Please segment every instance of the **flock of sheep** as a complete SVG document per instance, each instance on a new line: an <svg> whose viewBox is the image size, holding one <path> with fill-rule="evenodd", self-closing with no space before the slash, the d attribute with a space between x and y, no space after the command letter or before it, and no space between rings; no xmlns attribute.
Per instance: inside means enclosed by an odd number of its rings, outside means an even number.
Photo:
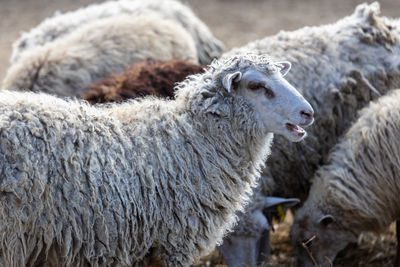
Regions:
<svg viewBox="0 0 400 267"><path fill-rule="evenodd" d="M14 42L11 63L0 92L0 266L189 266L218 247L229 267L254 266L269 259L269 220L272 208L289 208L303 200L303 206L296 211L290 237L295 249L294 259L299 266L330 266L338 253L357 238L362 231L382 231L400 216L400 182L396 180L400 169L400 104L400 33L400 20L380 16L379 3L359 5L353 14L333 24L280 33L225 52L222 44L187 6L175 0L116 0L93 5L49 18Z"/></svg>

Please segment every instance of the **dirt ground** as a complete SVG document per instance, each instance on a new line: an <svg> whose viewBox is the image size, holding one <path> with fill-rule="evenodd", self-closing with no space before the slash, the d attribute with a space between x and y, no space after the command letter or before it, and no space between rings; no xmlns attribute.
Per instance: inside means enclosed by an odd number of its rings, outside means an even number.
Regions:
<svg viewBox="0 0 400 267"><path fill-rule="evenodd" d="M365 1L359 0L234 0L181 0L188 3L197 14L211 29L216 36L225 43L227 49L245 44L250 41L274 34L282 30L293 30L308 25L318 25L333 22L342 17L351 14L356 5ZM62 12L75 9L93 3L102 1L89 0L0 0L0 81L2 80L8 67L12 41L17 39L20 33L33 27L58 10ZM357 248L350 249L335 261L335 266L390 266L394 256L395 248L394 227L392 226L385 235L376 236L367 234L361 237ZM274 248L272 258L272 266L290 266L291 259L290 254L292 249L287 240L287 236L290 223L290 219L276 226L276 230L272 235L272 243ZM383 15L393 17L400 17L400 0L380 0ZM205 261L203 266L225 266L216 252L209 261Z"/></svg>

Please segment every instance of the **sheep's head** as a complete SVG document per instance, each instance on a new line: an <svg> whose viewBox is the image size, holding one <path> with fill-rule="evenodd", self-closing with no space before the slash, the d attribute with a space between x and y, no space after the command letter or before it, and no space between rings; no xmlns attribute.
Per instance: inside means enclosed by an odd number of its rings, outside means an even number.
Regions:
<svg viewBox="0 0 400 267"><path fill-rule="evenodd" d="M235 231L225 237L222 245L217 248L221 252L226 264L231 267L248 266L256 266L258 262L268 261L270 252L269 239L269 232L270 228L269 217L273 215L279 206L282 212L300 202L296 198L289 199L274 197L265 197L261 195L257 195L257 198L253 200L251 210L247 210L245 214L240 214L240 223L236 226Z"/></svg>
<svg viewBox="0 0 400 267"><path fill-rule="evenodd" d="M314 112L311 106L294 87L287 82L283 77L287 74L291 67L290 62L273 62L270 60L262 60L262 56L252 56L235 70L225 72L222 78L222 84L228 93L233 92L244 97L251 103L261 119L265 131L280 134L284 136L291 141L301 141L306 135L306 131L301 127L306 127L312 124L314 120L313 116Z"/></svg>
<svg viewBox="0 0 400 267"><path fill-rule="evenodd" d="M323 267L330 267L337 254L351 242L355 242L357 240L357 236L354 232L344 228L337 217L326 212L322 212L318 207L309 205L306 202L304 207L298 210L295 217L294 222L291 228L290 239L295 248L294 253L295 266L310 267L318 266Z"/></svg>

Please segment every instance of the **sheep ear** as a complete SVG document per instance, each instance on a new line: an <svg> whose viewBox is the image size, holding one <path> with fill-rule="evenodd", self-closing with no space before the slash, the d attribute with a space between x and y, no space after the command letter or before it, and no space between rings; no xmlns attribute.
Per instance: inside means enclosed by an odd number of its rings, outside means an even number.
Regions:
<svg viewBox="0 0 400 267"><path fill-rule="evenodd" d="M237 72L226 74L222 81L223 85L223 86L229 93L231 92L232 84L233 82L237 82L241 80L242 74L242 73L238 71L239 72Z"/></svg>
<svg viewBox="0 0 400 267"><path fill-rule="evenodd" d="M281 61L276 63L276 65L278 65L279 68L280 66L280 72L283 78L287 73L288 73L291 68L291 63L287 61Z"/></svg>
<svg viewBox="0 0 400 267"><path fill-rule="evenodd" d="M263 202L264 200L264 207L262 208L266 209L271 208L276 206L281 205L286 209L292 207L296 205L300 202L300 200L296 198L289 198L271 197L264 197Z"/></svg>
<svg viewBox="0 0 400 267"><path fill-rule="evenodd" d="M317 220L317 224L324 225L322 226L327 226L335 221L334 217L332 215L328 214L329 215L324 215L320 218Z"/></svg>
<svg viewBox="0 0 400 267"><path fill-rule="evenodd" d="M277 213L277 215L280 219L282 222L285 218L286 214L286 210L296 205L300 202L300 200L296 198L290 198L270 197L264 197L263 200L263 211L267 213L267 214L273 212L273 213ZM268 216L266 218L270 219Z"/></svg>

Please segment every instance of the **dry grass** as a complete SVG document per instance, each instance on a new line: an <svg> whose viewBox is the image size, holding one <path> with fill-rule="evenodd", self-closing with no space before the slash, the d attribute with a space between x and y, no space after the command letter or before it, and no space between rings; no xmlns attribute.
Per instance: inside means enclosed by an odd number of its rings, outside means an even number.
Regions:
<svg viewBox="0 0 400 267"><path fill-rule="evenodd" d="M375 267L393 266L393 263L395 258L397 243L396 239L396 235L395 224L392 224L388 230L385 233L378 235L371 233L366 233L360 236L358 244L357 244L343 252L340 255L335 262L335 266L352 266Z"/></svg>
<svg viewBox="0 0 400 267"><path fill-rule="evenodd" d="M395 225L393 223L385 233L378 235L371 233L366 233L361 235L357 244L349 245L347 249L339 254L333 264L336 267L380 267L393 266L397 245ZM289 213L284 222L274 225L275 231L271 233L271 244L273 249L271 257L271 262L269 266L276 267L284 267L291 266L293 248L288 239L289 230L293 220L293 216ZM194 267L226 267L220 254L215 250ZM265 264L258 267L268 266Z"/></svg>

